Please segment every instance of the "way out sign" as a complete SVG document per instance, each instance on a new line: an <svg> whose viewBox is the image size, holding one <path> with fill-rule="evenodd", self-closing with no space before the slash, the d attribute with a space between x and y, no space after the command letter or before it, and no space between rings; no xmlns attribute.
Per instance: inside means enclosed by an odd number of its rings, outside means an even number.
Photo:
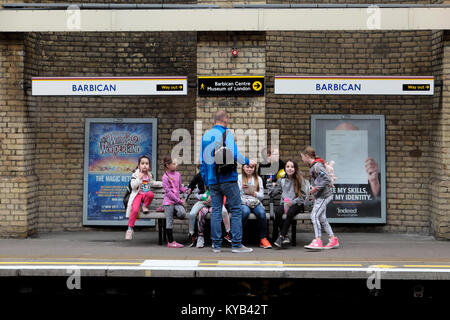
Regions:
<svg viewBox="0 0 450 320"><path fill-rule="evenodd" d="M198 76L198 95L203 97L212 96L264 96L265 89L264 80L264 76Z"/></svg>
<svg viewBox="0 0 450 320"><path fill-rule="evenodd" d="M141 77L36 77L32 78L32 95L37 96L72 96L113 95L187 95L187 76L157 76L147 77L143 76Z"/></svg>
<svg viewBox="0 0 450 320"><path fill-rule="evenodd" d="M350 95L434 95L434 76L336 76L314 75L315 76L304 75L300 76L275 76L274 81L274 90L275 94L297 94L320 95L335 95L339 94Z"/></svg>

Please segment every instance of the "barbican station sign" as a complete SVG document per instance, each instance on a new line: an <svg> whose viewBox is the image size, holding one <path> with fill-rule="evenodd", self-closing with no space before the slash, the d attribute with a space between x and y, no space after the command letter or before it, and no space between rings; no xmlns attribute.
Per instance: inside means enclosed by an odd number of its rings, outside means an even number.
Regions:
<svg viewBox="0 0 450 320"><path fill-rule="evenodd" d="M339 94L352 95L434 95L434 76L352 76L304 75L295 76L287 75L285 76L275 76L274 81L274 94L295 94L318 95L335 95Z"/></svg>
<svg viewBox="0 0 450 320"><path fill-rule="evenodd" d="M148 77L143 76L139 77L32 77L32 96L71 96L114 95L187 95L187 76L154 76Z"/></svg>

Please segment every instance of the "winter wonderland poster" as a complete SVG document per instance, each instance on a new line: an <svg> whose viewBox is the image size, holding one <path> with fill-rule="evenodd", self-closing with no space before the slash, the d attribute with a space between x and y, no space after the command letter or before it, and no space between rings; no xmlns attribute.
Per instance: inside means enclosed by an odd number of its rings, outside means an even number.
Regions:
<svg viewBox="0 0 450 320"><path fill-rule="evenodd" d="M83 219L85 225L126 225L127 221L123 199L127 187L140 156L147 155L152 161L152 165L156 160L156 119L86 119L85 138L84 195L84 212ZM152 221L139 221L139 225L154 225ZM156 178L156 172L153 166L152 173Z"/></svg>

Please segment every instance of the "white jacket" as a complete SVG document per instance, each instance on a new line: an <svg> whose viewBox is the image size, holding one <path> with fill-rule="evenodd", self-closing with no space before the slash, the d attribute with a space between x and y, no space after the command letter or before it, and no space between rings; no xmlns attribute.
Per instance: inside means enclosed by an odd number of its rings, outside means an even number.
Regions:
<svg viewBox="0 0 450 320"><path fill-rule="evenodd" d="M264 199L264 190L262 178L258 176L259 189L260 190L256 192L256 198L261 201ZM242 185L242 174L239 174L238 177L238 182L239 188L241 192L241 197L244 193L244 191ZM248 181L248 185L253 186L255 185L254 177L253 177Z"/></svg>
<svg viewBox="0 0 450 320"><path fill-rule="evenodd" d="M139 191L140 187L143 181L139 179L139 175L140 171L141 170L137 169L136 170L132 175L131 181L130 182L132 191L131 192L128 202L126 213L126 217L129 218L131 212L132 204ZM149 184L151 188L162 188L162 182L158 181L155 181L151 172L148 172L149 180Z"/></svg>

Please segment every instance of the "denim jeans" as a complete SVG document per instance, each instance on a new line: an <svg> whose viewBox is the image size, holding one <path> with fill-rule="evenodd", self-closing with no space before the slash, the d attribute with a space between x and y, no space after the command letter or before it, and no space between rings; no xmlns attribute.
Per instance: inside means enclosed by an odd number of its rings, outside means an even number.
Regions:
<svg viewBox="0 0 450 320"><path fill-rule="evenodd" d="M213 243L213 247L218 249L221 248L222 240L222 228L221 226L222 216L223 196L226 196L231 218L232 248L238 248L242 246L242 219L241 202L239 186L237 182L227 182L218 184L210 185L208 186L210 191L212 208L211 219L211 238Z"/></svg>
<svg viewBox="0 0 450 320"><path fill-rule="evenodd" d="M245 205L242 205L241 207L243 218L243 225L244 225L250 214L252 212L254 213L258 220L259 234L259 238L261 239L266 238L267 228L267 222L266 213L264 208L260 203L259 205L252 209Z"/></svg>

